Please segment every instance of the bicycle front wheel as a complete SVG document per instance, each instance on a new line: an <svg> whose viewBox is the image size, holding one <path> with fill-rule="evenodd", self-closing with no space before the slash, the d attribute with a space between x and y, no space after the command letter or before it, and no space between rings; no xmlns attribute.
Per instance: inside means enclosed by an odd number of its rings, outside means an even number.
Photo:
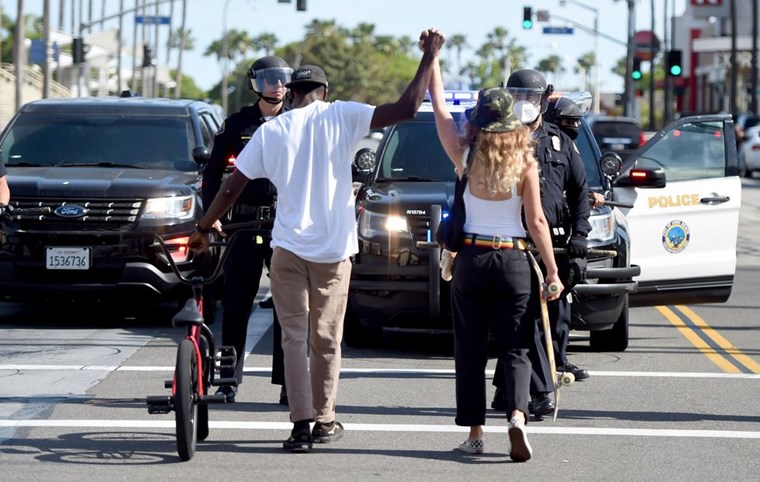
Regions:
<svg viewBox="0 0 760 482"><path fill-rule="evenodd" d="M174 398L177 446L178 454L183 461L190 460L194 455L197 439L198 415L198 406L196 402L196 397L198 393L198 361L195 346L189 339L183 339L179 346L175 371L176 385Z"/></svg>

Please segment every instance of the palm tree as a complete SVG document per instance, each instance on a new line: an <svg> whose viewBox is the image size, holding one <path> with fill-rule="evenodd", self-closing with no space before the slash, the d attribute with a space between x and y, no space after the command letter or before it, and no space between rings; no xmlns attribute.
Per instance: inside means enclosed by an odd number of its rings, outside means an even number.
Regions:
<svg viewBox="0 0 760 482"><path fill-rule="evenodd" d="M541 60L540 60L535 69L546 74L551 72L553 75L553 83L557 84L556 83L558 74L565 71L562 65L562 58L557 55L551 55Z"/></svg>
<svg viewBox="0 0 760 482"><path fill-rule="evenodd" d="M275 34L268 32L264 32L258 36L253 39L254 50L263 50L266 56L271 56L279 40Z"/></svg>
<svg viewBox="0 0 760 482"><path fill-rule="evenodd" d="M462 69L462 62L461 58L462 52L465 48L469 48L469 45L467 43L466 36L462 34L455 34L451 36L448 45L452 48L456 50L457 56L457 68L460 72Z"/></svg>
<svg viewBox="0 0 760 482"><path fill-rule="evenodd" d="M175 98L180 98L181 96L183 73L182 67L183 53L186 50L190 50L194 49L194 40L189 29L185 29L187 17L187 0L183 0L181 25L177 32L179 42L178 49L178 61L176 73L176 79L177 85L175 89Z"/></svg>

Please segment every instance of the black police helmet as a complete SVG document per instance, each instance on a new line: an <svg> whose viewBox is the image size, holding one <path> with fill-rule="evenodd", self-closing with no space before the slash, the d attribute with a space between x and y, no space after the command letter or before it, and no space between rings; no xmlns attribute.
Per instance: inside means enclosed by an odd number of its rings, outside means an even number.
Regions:
<svg viewBox="0 0 760 482"><path fill-rule="evenodd" d="M580 109L575 102L565 97L559 97L549 102L547 111L544 117L548 121L556 124L559 119L581 119L582 114Z"/></svg>
<svg viewBox="0 0 760 482"><path fill-rule="evenodd" d="M567 135L574 140L578 137L580 130L580 122L582 115L581 110L575 102L568 98L564 97L561 97L552 99L544 116L545 120L556 125Z"/></svg>
<svg viewBox="0 0 760 482"><path fill-rule="evenodd" d="M247 72L247 76L250 80L248 88L258 93L262 92L264 89L263 85L264 81L273 83L279 80L283 85L288 83L293 70L284 59L276 56L265 56L255 61Z"/></svg>
<svg viewBox="0 0 760 482"><path fill-rule="evenodd" d="M548 84L544 76L538 71L531 69L522 69L512 73L508 79L506 87L517 99L521 92L526 92L541 95L541 102L540 113L543 114L548 109L548 97L553 93L554 89L553 85Z"/></svg>

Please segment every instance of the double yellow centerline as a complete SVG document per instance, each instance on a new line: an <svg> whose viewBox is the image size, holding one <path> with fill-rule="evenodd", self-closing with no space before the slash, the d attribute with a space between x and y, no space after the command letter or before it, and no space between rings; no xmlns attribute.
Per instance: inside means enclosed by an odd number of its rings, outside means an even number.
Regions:
<svg viewBox="0 0 760 482"><path fill-rule="evenodd" d="M760 374L760 363L755 362L752 358L744 354L719 333L711 327L698 315L686 306L681 305L673 306L659 306L655 307L667 320L677 328L679 332L708 358L725 372L730 373Z"/></svg>

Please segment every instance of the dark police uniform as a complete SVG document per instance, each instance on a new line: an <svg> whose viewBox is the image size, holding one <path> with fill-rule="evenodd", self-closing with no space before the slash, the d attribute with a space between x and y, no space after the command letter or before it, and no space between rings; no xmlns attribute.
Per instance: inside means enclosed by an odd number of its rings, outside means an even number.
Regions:
<svg viewBox="0 0 760 482"><path fill-rule="evenodd" d="M224 278L222 340L223 345L234 345L238 354L238 368L235 375L241 383L248 322L255 297L258 291L264 263L269 266L272 251L266 238L257 243L256 237L242 235L237 238L226 260ZM202 195L204 206L210 205L220 188L225 170L231 157L237 157L255 132L265 121L258 103L245 107L228 117L216 135L210 159L204 170ZM231 223L273 218L276 199L276 189L268 180L263 178L250 181L231 211ZM274 334L272 383L284 386L284 373L280 327L275 310L273 310L274 321L273 326ZM284 104L279 113L287 111ZM221 374L223 378L233 374Z"/></svg>
<svg viewBox="0 0 760 482"><path fill-rule="evenodd" d="M590 209L585 168L579 152L574 142L553 123L544 122L533 135L536 142L536 155L539 166L539 181L542 207L551 233L554 247L565 247L569 235L578 234L586 237L591 230L591 226L588 220ZM547 303L551 322L556 364L561 367L567 363L566 352L570 332L571 308L566 296L562 295L560 299ZM530 357L533 368L530 393L535 394L553 392L553 387L541 331L535 329L535 347L530 350ZM565 285L571 262L565 254L555 255L560 277ZM503 390L503 377L494 375L493 384ZM497 363L497 373L501 373L502 366Z"/></svg>

